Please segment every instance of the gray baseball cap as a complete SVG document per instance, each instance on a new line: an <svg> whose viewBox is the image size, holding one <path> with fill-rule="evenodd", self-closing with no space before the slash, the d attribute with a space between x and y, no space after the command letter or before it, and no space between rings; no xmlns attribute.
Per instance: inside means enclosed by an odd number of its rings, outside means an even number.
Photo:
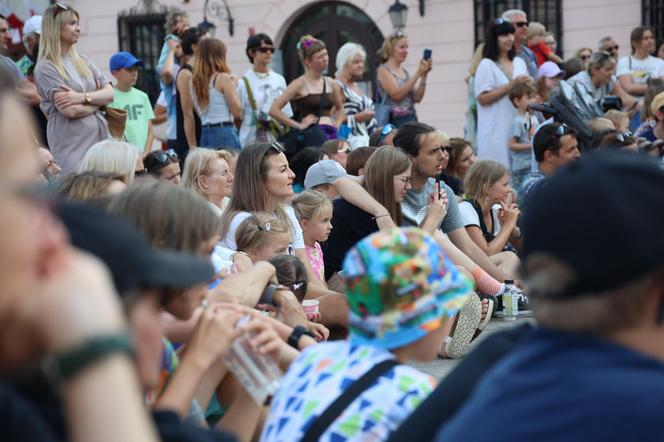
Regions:
<svg viewBox="0 0 664 442"><path fill-rule="evenodd" d="M335 160L322 160L309 167L304 181L304 185L307 190L309 190L317 186L325 184L332 184L336 179L347 176L345 169Z"/></svg>

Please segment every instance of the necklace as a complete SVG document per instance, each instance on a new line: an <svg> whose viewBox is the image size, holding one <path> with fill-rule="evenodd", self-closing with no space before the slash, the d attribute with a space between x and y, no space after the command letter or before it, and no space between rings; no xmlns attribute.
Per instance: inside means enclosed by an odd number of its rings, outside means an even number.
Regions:
<svg viewBox="0 0 664 442"><path fill-rule="evenodd" d="M266 79L269 77L270 73L269 71L267 72L258 72L254 70L254 72L259 79Z"/></svg>

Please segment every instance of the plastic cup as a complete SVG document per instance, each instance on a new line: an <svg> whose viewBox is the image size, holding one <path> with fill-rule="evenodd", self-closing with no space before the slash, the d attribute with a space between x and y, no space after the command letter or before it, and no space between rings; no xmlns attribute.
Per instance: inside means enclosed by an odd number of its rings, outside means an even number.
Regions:
<svg viewBox="0 0 664 442"><path fill-rule="evenodd" d="M319 301L317 300L305 300L302 302L302 306L304 311L308 316L313 315L315 315L319 313Z"/></svg>

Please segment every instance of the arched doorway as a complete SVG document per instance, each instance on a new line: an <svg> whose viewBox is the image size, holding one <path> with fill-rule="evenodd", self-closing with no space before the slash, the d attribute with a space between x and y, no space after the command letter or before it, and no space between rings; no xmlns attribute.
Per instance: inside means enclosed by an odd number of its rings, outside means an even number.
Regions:
<svg viewBox="0 0 664 442"><path fill-rule="evenodd" d="M328 1L314 4L300 13L286 32L280 48L283 55L283 73L288 83L303 73L303 67L300 61L296 47L301 36L310 34L326 43L330 61L327 75L334 77L336 69L335 62L338 49L347 42L354 42L360 44L365 48L367 55L365 74L358 84L367 93L371 94L376 68L376 52L382 44L384 37L372 19L361 10L351 4L335 1Z"/></svg>

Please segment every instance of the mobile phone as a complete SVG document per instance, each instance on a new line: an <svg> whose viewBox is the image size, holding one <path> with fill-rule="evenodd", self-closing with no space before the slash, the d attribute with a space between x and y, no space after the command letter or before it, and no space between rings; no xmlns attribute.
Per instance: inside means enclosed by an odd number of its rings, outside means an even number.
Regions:
<svg viewBox="0 0 664 442"><path fill-rule="evenodd" d="M431 59L432 54L432 50L430 49L424 49L423 58L424 60L428 60Z"/></svg>
<svg viewBox="0 0 664 442"><path fill-rule="evenodd" d="M439 180L436 181L437 187L437 191L436 196L439 201L441 198L441 181Z"/></svg>

